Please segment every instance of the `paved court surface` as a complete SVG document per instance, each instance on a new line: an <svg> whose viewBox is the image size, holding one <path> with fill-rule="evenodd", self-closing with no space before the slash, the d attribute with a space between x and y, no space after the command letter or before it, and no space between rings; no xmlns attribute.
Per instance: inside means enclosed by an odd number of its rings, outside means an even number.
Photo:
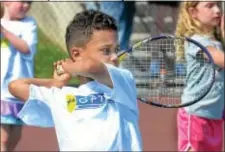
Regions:
<svg viewBox="0 0 225 152"><path fill-rule="evenodd" d="M176 140L177 138L175 122L176 116L176 111L174 110L157 108L140 103L139 105L140 107L140 113L141 117L140 121L142 134L143 138L144 150L149 151L164 151L162 150L169 151L175 151L176 149ZM58 147L56 141L56 137L54 131L54 129L42 129L31 127L26 127L23 129L23 133L22 138L16 149L18 151L54 151L58 150Z"/></svg>

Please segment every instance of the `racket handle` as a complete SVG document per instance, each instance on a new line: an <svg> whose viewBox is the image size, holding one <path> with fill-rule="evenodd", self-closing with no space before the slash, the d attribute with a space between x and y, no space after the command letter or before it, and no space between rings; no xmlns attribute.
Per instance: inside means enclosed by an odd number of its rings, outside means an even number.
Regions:
<svg viewBox="0 0 225 152"><path fill-rule="evenodd" d="M137 49L143 45L143 44L148 42L149 40L150 39L146 39L144 40L139 42L133 45L132 50L135 49Z"/></svg>
<svg viewBox="0 0 225 152"><path fill-rule="evenodd" d="M57 74L60 75L64 73L64 71L62 67L63 66L57 65L56 70Z"/></svg>
<svg viewBox="0 0 225 152"><path fill-rule="evenodd" d="M126 52L127 51L121 51L118 53L118 57L119 57L123 56Z"/></svg>

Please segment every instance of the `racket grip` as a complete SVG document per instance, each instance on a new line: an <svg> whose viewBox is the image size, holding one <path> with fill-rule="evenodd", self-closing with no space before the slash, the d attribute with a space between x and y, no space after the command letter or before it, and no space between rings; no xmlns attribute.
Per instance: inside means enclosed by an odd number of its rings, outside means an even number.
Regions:
<svg viewBox="0 0 225 152"><path fill-rule="evenodd" d="M139 42L133 45L132 50L135 49L139 48L140 47L141 47L144 42L142 41Z"/></svg>
<svg viewBox="0 0 225 152"><path fill-rule="evenodd" d="M57 65L56 70L57 75L60 75L64 73L64 71L61 65Z"/></svg>

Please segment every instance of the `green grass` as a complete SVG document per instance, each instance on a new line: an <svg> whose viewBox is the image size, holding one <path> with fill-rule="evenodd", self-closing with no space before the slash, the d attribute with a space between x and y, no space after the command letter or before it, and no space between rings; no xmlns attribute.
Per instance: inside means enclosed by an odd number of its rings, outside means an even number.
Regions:
<svg viewBox="0 0 225 152"><path fill-rule="evenodd" d="M37 48L37 52L35 58L35 77L40 78L52 78L53 70L53 63L58 60L68 57L67 53L62 50L61 48L57 46L53 43L43 34L41 30L39 30L38 33L38 40L39 40ZM70 82L70 84L77 84L79 83L78 80L74 79L73 78Z"/></svg>

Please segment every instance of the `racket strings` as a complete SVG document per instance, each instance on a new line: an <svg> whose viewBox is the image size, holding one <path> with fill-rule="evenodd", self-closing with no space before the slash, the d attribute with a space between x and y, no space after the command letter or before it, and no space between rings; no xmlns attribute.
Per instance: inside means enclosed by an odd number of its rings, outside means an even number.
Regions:
<svg viewBox="0 0 225 152"><path fill-rule="evenodd" d="M177 38L165 38L152 41L146 41L142 43L139 42L136 48L134 47L131 54L127 54L120 64L122 68L128 69L133 75L136 81L137 90L137 94L139 98L144 98L148 101L153 101L159 104L164 105L181 105L181 99L184 89L188 83L188 86L191 87L198 83L203 87L199 88L202 91L196 92L198 93L193 92L190 101L193 101L199 98L201 94L205 93L208 88L204 88L204 83L208 86L210 86L211 81L207 82L201 81L210 75L214 74L205 74L201 75L199 70L204 70L204 74L207 70L206 65L208 61L206 55L203 51L199 51L197 55L194 57L197 62L196 69L193 74L196 75L196 81L189 82L186 81L189 79L186 74L187 72L187 65L185 57L178 58L180 55L178 49L184 49L186 43L183 39Z"/></svg>
<svg viewBox="0 0 225 152"><path fill-rule="evenodd" d="M175 104L180 102L178 98L181 94L183 89L178 89L182 86L178 86L174 81L174 77L178 77L177 76L174 71L174 64L176 57L174 43L174 39L163 39L156 41L152 41L148 43L144 43L136 49L134 49L131 55L130 55L123 61L121 66L131 71L136 79L137 89L138 96L144 98L162 103L163 104L171 104L172 101L174 105ZM179 77L180 81L183 81L183 77Z"/></svg>

